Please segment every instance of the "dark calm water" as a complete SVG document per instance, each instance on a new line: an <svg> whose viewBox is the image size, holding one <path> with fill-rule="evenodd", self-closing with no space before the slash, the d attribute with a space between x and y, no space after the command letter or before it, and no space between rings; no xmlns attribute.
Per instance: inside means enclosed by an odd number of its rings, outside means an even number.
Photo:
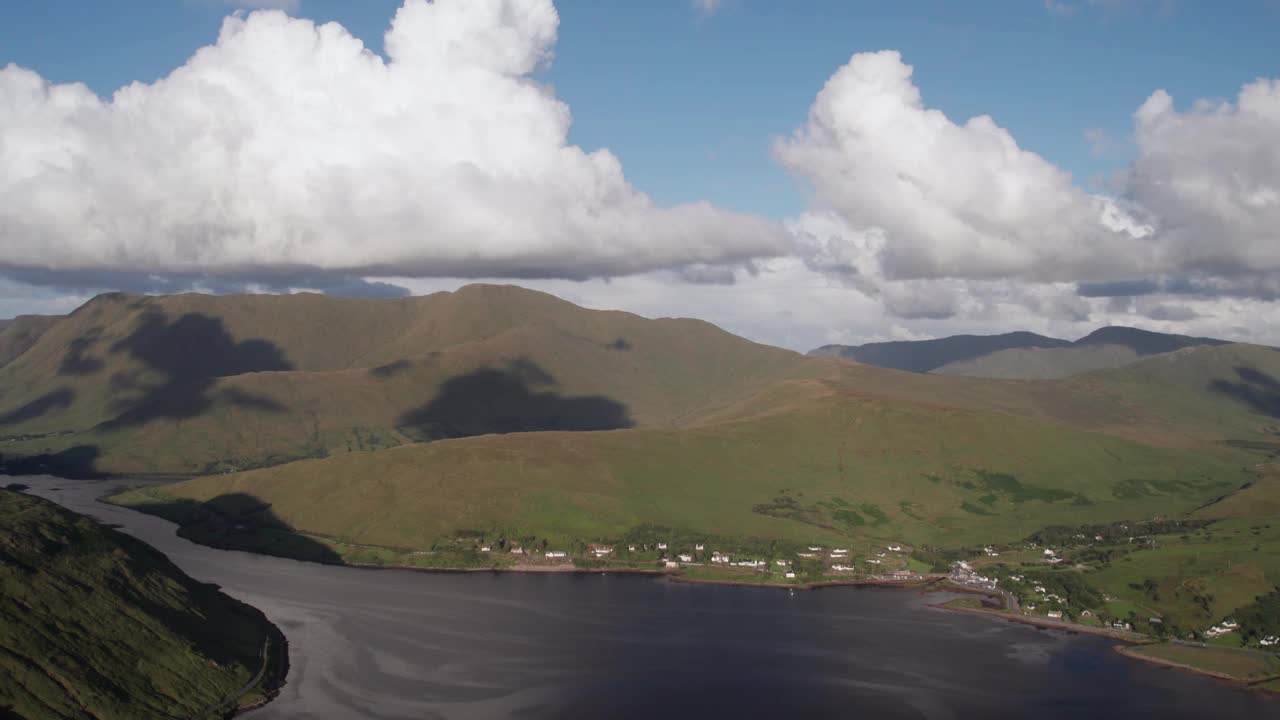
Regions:
<svg viewBox="0 0 1280 720"><path fill-rule="evenodd" d="M597 575L437 574L330 567L200 547L176 537L167 522L94 502L110 485L23 477L35 493L117 525L166 553L182 569L262 609L289 637L292 666L287 686L273 703L244 717L260 720L291 718L661 718L754 717L1103 719L1108 718L1280 718L1280 701L1210 680L1129 660L1111 650L1112 640L1065 634L925 607L933 599L903 590L838 588L804 592L680 584L654 578Z"/></svg>

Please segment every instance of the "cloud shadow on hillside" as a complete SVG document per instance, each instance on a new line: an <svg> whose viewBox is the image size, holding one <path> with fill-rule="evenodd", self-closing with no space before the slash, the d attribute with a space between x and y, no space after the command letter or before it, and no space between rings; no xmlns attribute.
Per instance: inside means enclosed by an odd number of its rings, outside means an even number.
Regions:
<svg viewBox="0 0 1280 720"><path fill-rule="evenodd" d="M197 543L221 549L240 550L327 564L341 564L341 557L327 545L299 533L274 513L270 504L251 494L237 492L225 494L204 502L187 499L151 502L132 506L138 510L170 520L179 526L178 535Z"/></svg>
<svg viewBox="0 0 1280 720"><path fill-rule="evenodd" d="M93 445L77 445L58 452L48 452L37 455L10 457L0 454L0 473L17 476L22 475L42 475L46 474L71 479L89 479L101 477L105 474L96 468L96 461L101 453L98 447Z"/></svg>
<svg viewBox="0 0 1280 720"><path fill-rule="evenodd" d="M522 357L502 369L484 368L455 377L445 382L431 401L401 416L397 424L402 432L418 440L444 439L489 434L541 431L584 431L628 428L634 425L624 405L604 396L564 397L550 388L558 387L558 381L534 362Z"/></svg>
<svg viewBox="0 0 1280 720"><path fill-rule="evenodd" d="M88 353L97 344L98 338L87 335L71 341L58 369L58 375L64 376L73 375L87 375L95 373L103 369L104 363L102 359Z"/></svg>
<svg viewBox="0 0 1280 720"><path fill-rule="evenodd" d="M171 321L161 312L152 312L145 315L137 328L127 337L112 345L111 353L125 352L166 379L158 383L143 384L128 374L117 374L110 379L113 387L130 395L115 404L116 417L103 425L108 428L141 424L156 419L183 419L195 417L207 411L218 399L242 408L264 412L282 412L285 408L270 398L234 388L214 393L213 388L218 378L256 372L293 370L278 346L266 340L254 339L236 342L227 331L220 319L197 313L185 314Z"/></svg>
<svg viewBox="0 0 1280 720"><path fill-rule="evenodd" d="M1214 391L1227 395L1251 407L1255 412L1275 418L1280 418L1280 381L1268 374L1251 367L1241 366L1234 369L1241 382L1233 382L1219 379L1212 382L1211 387Z"/></svg>
<svg viewBox="0 0 1280 720"><path fill-rule="evenodd" d="M0 425L8 425L17 424L38 418L48 413L68 408L73 402L76 395L74 391L68 388L60 388L49 392L21 406L0 415Z"/></svg>

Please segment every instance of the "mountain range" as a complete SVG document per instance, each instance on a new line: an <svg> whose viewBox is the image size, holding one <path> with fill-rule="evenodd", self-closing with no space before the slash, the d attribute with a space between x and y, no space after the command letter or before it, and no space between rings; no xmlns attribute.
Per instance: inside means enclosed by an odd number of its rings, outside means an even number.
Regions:
<svg viewBox="0 0 1280 720"><path fill-rule="evenodd" d="M1154 332L1131 327L1110 326L1099 329L1073 342L1022 331L988 336L960 335L928 340L871 343L857 346L827 345L810 351L809 355L817 357L838 357L876 366L915 372L1011 379L1058 379L1094 370L1124 366L1149 356L1197 346L1228 344L1223 340Z"/></svg>
<svg viewBox="0 0 1280 720"><path fill-rule="evenodd" d="M103 295L64 317L18 319L0 329L0 461L9 473L172 476L177 482L113 499L170 518L198 542L327 562L483 565L467 537L571 548L657 537L681 537L725 547L781 549L816 543L867 550L893 541L927 552L1020 541L1045 529L1174 517L1248 523L1280 499L1279 482L1265 469L1280 450L1280 353L1271 348L1107 328L1075 343L1028 349L1035 336L998 339L999 353L1056 352L1122 347L1140 357L1125 365L1052 380L1010 380L902 370L801 354L748 341L702 321L583 309L550 295L510 286L472 285L451 293L387 300L320 296ZM1280 563L1250 549L1271 541L1244 528L1240 548L1220 557L1232 570L1208 607L1170 590L1161 609L1199 618L1239 607L1280 579ZM943 365L972 361L992 345L972 338L929 345ZM1131 577L1121 576L1112 594L1124 595Z"/></svg>

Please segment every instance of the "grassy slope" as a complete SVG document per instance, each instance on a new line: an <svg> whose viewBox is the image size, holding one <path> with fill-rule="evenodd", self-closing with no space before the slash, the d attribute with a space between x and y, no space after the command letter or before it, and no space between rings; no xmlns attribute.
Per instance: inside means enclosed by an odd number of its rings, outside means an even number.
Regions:
<svg viewBox="0 0 1280 720"><path fill-rule="evenodd" d="M482 405L509 388L500 382L489 388L477 371L530 367L522 398L550 407L532 425L602 406L621 420L610 425L677 425L702 411L730 403L774 380L818 372L798 354L752 343L696 320L650 320L626 313L589 311L545 294L518 288L476 285L454 292L400 300L369 300L303 295L280 297L187 295L157 298L123 295L101 296L49 329L34 346L0 370L0 432L6 436L47 435L6 444L6 456L53 454L78 446L92 448L94 470L113 472L195 473L266 465L297 458L400 444L419 436L404 426L406 416L431 404L450 380L472 379L455 390L469 405ZM110 422L143 412L142 421Z"/></svg>
<svg viewBox="0 0 1280 720"><path fill-rule="evenodd" d="M923 405L1009 413L1165 445L1184 447L1258 435L1260 424L1240 412L1240 403L1205 386L1212 379L1238 383L1237 367L1260 367L1270 378L1280 374L1275 351L1241 346L1181 351L1109 373L1094 373L1059 383L928 376L803 356L743 340L697 320L650 320L626 313L586 310L545 294L509 287L479 285L419 298L372 300L315 296L102 296L44 330L32 346L0 369L0 430L6 458L45 455L98 472L195 474L260 467L294 459L399 445L417 439L502 430L601 427L684 427L741 414L748 400L786 380L822 378L859 396ZM424 411L439 421L441 397L453 399L447 415L463 408L491 408L494 416L443 429L414 425ZM1161 363L1190 365L1143 374Z"/></svg>
<svg viewBox="0 0 1280 720"><path fill-rule="evenodd" d="M41 335L60 320L59 316L24 315L3 322L0 326L0 367L4 366L17 357L21 355L34 345Z"/></svg>
<svg viewBox="0 0 1280 720"><path fill-rule="evenodd" d="M1133 655L1149 657L1157 660L1194 667L1249 682L1255 682L1280 675L1280 657L1274 654L1242 649L1215 647L1205 648L1167 643L1129 647L1126 652Z"/></svg>
<svg viewBox="0 0 1280 720"><path fill-rule="evenodd" d="M282 649L279 635L259 612L185 576L162 555L131 538L39 499L0 489L0 592L6 600L0 604L0 715L7 708L26 718L187 718L216 705L250 681L261 667L259 654L268 636Z"/></svg>
<svg viewBox="0 0 1280 720"><path fill-rule="evenodd" d="M249 494L269 504L282 520L300 530L370 544L423 548L461 528L478 528L567 539L604 540L642 523L657 523L719 534L798 539L891 539L910 543L953 544L1011 541L1053 522L1077 523L1188 511L1244 483L1236 453L1156 447L1002 413L911 405L870 397L854 398L826 381L795 381L758 399L728 418L680 430L642 429L596 433L549 433L478 437L302 462L246 473L202 478L166 488L172 496L206 500L233 493ZM1138 477L1167 487L1134 495L1117 490L1117 484ZM790 497L801 512L755 512L782 496ZM842 502L854 510L837 519ZM1015 476L1013 483L982 472Z"/></svg>
<svg viewBox="0 0 1280 720"><path fill-rule="evenodd" d="M1087 371L1124 366L1140 359L1139 355L1130 348L1116 345L1086 345L1072 347L1012 349L994 352L978 358L948 364L930 371L938 374L1011 379L1053 379L1069 377Z"/></svg>

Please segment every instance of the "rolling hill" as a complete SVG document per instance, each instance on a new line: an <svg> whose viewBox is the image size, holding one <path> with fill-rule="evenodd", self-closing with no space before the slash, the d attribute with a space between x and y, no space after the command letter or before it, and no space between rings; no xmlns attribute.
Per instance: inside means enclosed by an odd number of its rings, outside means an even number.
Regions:
<svg viewBox="0 0 1280 720"><path fill-rule="evenodd" d="M1148 359L1137 365L1057 382L994 381L894 372L862 365L834 363L823 377L784 381L680 428L645 427L597 432L520 433L452 439L370 452L356 452L241 473L200 478L122 500L182 520L168 504L207 503L235 515L235 525L268 508L284 543L290 531L357 545L424 549L437 546L463 530L480 528L490 535L543 537L553 542L585 542L623 537L646 524L672 526L716 536L861 543L889 540L947 546L1014 541L1045 525L1111 521L1192 511L1245 485L1255 454L1274 445L1280 398L1280 354L1266 347L1232 345L1193 348Z"/></svg>
<svg viewBox="0 0 1280 720"><path fill-rule="evenodd" d="M1209 338L1160 333L1129 327L1110 326L1101 328L1073 342L1022 332L990 336L961 335L931 340L876 343L859 346L828 345L811 351L810 356L838 357L877 366L910 371L974 377L1009 379L1060 379L1095 370L1120 367L1152 355L1176 351L1187 347L1225 345L1227 341Z"/></svg>
<svg viewBox="0 0 1280 720"><path fill-rule="evenodd" d="M49 326L0 370L0 437L5 438L4 463L13 471L54 471L66 475L112 473L192 474L270 465L294 459L443 438L499 432L679 426L748 395L776 380L821 372L797 353L752 343L697 320L643 318L626 313L587 310L545 294L514 287L473 285L455 292L395 300L336 298L307 294L287 296L101 296ZM0 331L0 347L17 343L12 325Z"/></svg>
<svg viewBox="0 0 1280 720"><path fill-rule="evenodd" d="M916 372L928 372L949 364L967 361L1004 350L1030 348L1052 348L1069 346L1071 342L1027 332L1015 332L989 336L961 335L922 341L901 341L874 343L857 346L829 345L810 351L809 355L817 357L837 357L880 367Z"/></svg>
<svg viewBox="0 0 1280 720"><path fill-rule="evenodd" d="M221 717L236 705L262 699L279 680L286 662L283 637L260 612L186 576L162 555L137 540L43 500L0 489L0 585L5 601L0 604L0 716L33 719L102 720L142 718Z"/></svg>

